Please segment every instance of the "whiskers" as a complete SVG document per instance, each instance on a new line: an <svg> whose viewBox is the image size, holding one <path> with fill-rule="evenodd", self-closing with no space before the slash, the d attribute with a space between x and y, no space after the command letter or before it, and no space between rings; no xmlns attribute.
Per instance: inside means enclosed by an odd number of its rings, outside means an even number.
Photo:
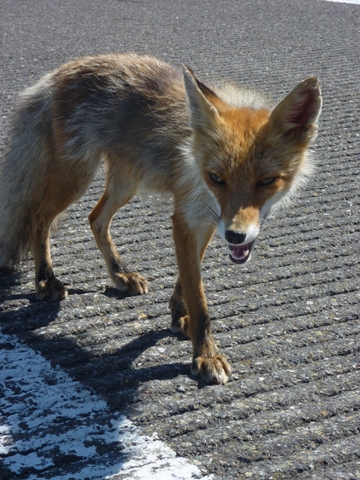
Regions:
<svg viewBox="0 0 360 480"><path fill-rule="evenodd" d="M260 220L259 224L260 228L261 228L269 223L269 219L270 221L274 218L271 211L270 211L262 218L260 218Z"/></svg>
<svg viewBox="0 0 360 480"><path fill-rule="evenodd" d="M215 208L211 205L205 205L207 206L202 206L203 211L202 209L203 214L207 221L213 225L217 227L218 227L221 219L221 217L218 212L216 208ZM273 218L272 213L271 211L268 211L266 215L263 217L259 219L259 227L262 228L263 226L267 225L269 221Z"/></svg>
<svg viewBox="0 0 360 480"><path fill-rule="evenodd" d="M220 220L220 216L219 215L213 207L209 205L208 205L204 207L206 217L210 222L212 224L215 226L218 226Z"/></svg>

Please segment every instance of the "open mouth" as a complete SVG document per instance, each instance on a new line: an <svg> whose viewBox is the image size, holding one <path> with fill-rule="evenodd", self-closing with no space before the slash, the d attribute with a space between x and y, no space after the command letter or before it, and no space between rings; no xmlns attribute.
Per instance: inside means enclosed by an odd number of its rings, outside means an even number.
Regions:
<svg viewBox="0 0 360 480"><path fill-rule="evenodd" d="M250 258L252 248L254 244L254 240L252 242L245 244L239 246L237 245L228 244L230 252L229 256L231 261L237 264L242 264L249 260Z"/></svg>

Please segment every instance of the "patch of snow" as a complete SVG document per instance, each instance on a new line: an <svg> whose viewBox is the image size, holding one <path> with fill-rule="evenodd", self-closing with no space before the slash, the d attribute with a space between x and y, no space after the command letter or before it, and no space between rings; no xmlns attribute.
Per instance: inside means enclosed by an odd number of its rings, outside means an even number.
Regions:
<svg viewBox="0 0 360 480"><path fill-rule="evenodd" d="M193 479L210 480L212 476L203 477L198 467L192 464L185 458L177 457L175 452L156 437L156 433L151 437L141 435L136 427L125 416L111 412L105 401L78 382L74 381L58 367L54 368L39 354L17 340L15 336L0 334L0 421L0 454L4 466L15 475L20 475L27 471L27 480L74 480L106 480L144 480L188 480Z"/></svg>

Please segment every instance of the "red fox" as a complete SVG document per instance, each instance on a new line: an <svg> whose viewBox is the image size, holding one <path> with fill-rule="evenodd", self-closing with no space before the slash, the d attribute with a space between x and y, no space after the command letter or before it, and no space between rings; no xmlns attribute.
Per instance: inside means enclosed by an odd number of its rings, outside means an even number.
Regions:
<svg viewBox="0 0 360 480"><path fill-rule="evenodd" d="M116 249L110 233L111 220L116 211L130 200L140 187L161 192L170 192L174 197L173 231L179 274L170 302L172 332L182 332L191 339L193 346L191 372L209 383L226 384L232 368L214 343L201 276L201 263L206 247L217 229L227 244L231 261L239 265L248 261L258 235L261 221L273 205L286 199L309 174L313 163L308 153L309 145L315 137L322 100L317 78L310 77L301 82L275 106L256 93L227 85L220 88L209 87L199 80L188 66L183 66L182 72L168 64L152 57L133 54L116 54L82 58L63 65L23 92L15 118L9 149L1 166L0 187L0 267L10 267L16 264L32 246L35 260L36 297L40 300L59 301L66 297L66 289L54 275L49 249L49 232L54 219L85 192L103 158L107 165L106 189L89 216L91 228L116 288L131 295L147 293L147 281L126 266Z"/></svg>

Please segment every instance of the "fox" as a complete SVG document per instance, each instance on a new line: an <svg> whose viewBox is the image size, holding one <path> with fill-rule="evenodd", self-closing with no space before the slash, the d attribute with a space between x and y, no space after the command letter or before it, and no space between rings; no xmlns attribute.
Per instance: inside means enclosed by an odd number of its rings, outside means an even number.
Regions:
<svg viewBox="0 0 360 480"><path fill-rule="evenodd" d="M275 205L283 204L310 175L314 164L309 148L316 136L322 100L318 79L314 75L300 82L278 103L271 102L260 93L226 83L215 86L202 82L187 65L177 68L154 57L132 53L118 53L84 57L68 62L45 76L21 94L13 122L8 149L0 166L0 269L14 268L32 248L34 258L36 299L46 301L61 301L67 296L67 290L53 272L49 239L52 226L60 214L85 193L100 164L106 165L106 182L103 194L89 215L90 226L115 288L129 295L142 295L148 292L147 280L126 265L117 250L110 232L111 221L115 213L141 189L172 194L173 200L172 229L179 275L169 302L172 332L181 333L191 339L193 352L190 372L206 383L225 384L231 373L230 362L219 350L213 338L209 313L201 275L201 264L208 244L217 230L226 244L231 262L240 265L249 261L262 223Z"/></svg>

